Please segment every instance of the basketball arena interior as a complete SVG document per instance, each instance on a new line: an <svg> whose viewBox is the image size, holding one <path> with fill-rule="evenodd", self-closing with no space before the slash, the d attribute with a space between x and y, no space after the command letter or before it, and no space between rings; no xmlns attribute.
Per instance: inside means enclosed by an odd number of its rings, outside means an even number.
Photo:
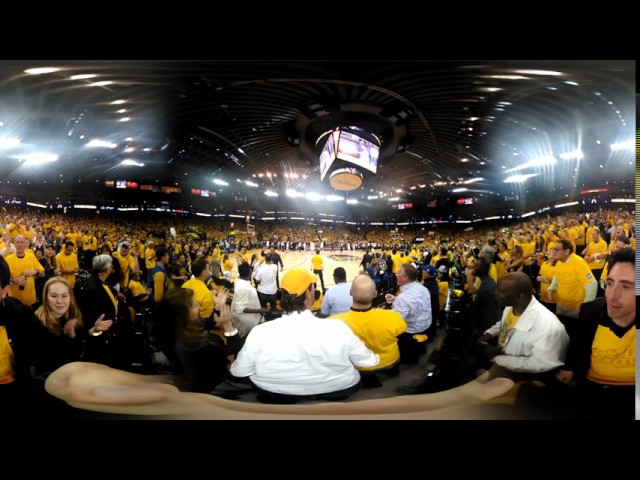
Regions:
<svg viewBox="0 0 640 480"><path fill-rule="evenodd" d="M16 406L5 416L75 419L424 419L635 418L635 361L636 68L634 60L516 60L354 61L83 61L0 61L0 234L2 305L0 316L0 395ZM213 311L199 319L198 344L212 356L192 356L195 335L163 347L154 324L173 321L178 338L186 327L166 312L179 298L168 294L188 281L205 283ZM113 323L87 294L94 282L114 307ZM286 328L287 335L277 341L276 328L293 319L314 324L311 329ZM51 294L66 287L72 299L62 315ZM256 272L275 263L276 286L271 290ZM355 296L356 280L374 289L367 302ZM95 389L105 385L123 388L118 396L100 398ZM352 305L338 311L333 302L340 289ZM395 318L405 327L394 334L382 333ZM555 265L581 261L569 274ZM195 288L193 308L206 311ZM120 268L112 284L101 273ZM569 281L583 267L586 280ZM299 291L294 278L312 285ZM623 275L633 268L633 286ZM349 312L349 320L330 318ZM486 341L493 334L493 354Z"/></svg>

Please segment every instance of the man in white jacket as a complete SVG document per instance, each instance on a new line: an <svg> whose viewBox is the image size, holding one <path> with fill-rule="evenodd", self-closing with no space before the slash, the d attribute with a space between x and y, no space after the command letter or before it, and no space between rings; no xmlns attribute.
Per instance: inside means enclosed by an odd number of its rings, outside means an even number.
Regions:
<svg viewBox="0 0 640 480"><path fill-rule="evenodd" d="M504 309L501 320L485 331L479 340L485 354L484 362L492 361L492 366L488 363L482 366L488 367L492 378L500 376L510 378L515 381L539 379L544 380L559 367L563 365L569 344L569 337L564 326L557 317L533 297L533 286L529 276L521 272L513 272L505 275L498 282L496 296ZM492 348L492 339L496 344Z"/></svg>

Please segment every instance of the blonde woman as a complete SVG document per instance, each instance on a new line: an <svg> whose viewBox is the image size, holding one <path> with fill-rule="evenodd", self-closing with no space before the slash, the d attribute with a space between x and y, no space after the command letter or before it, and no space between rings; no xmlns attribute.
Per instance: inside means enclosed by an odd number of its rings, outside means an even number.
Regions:
<svg viewBox="0 0 640 480"><path fill-rule="evenodd" d="M233 278L232 275L233 264L231 259L229 257L229 253L224 253L222 259L222 272L225 279L230 280Z"/></svg>
<svg viewBox="0 0 640 480"><path fill-rule="evenodd" d="M43 378L56 369L65 364L82 359L84 340L97 339L103 331L108 330L112 324L112 320L104 321L104 314L98 318L87 333L85 329L82 316L75 299L73 289L65 278L58 276L49 279L44 285L42 305L36 310L35 314L39 322L35 327L32 338L34 343L33 348L32 376Z"/></svg>
<svg viewBox="0 0 640 480"><path fill-rule="evenodd" d="M515 245L511 251L510 258L505 262L505 267L508 273L517 272L521 272L523 268L524 262L523 255L523 251L520 245Z"/></svg>

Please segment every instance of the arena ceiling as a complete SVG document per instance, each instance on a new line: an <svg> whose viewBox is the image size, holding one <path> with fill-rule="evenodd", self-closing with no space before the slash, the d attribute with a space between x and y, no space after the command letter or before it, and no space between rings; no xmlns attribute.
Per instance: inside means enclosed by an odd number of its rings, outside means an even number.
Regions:
<svg viewBox="0 0 640 480"><path fill-rule="evenodd" d="M163 203L203 210L247 210L262 213L282 209L311 212L348 209L351 215L366 217L373 212L392 212L400 204L411 204L417 212L430 204L445 212L462 198L473 198L476 211L523 211L579 197L581 190L605 188L614 195L634 196L635 140L635 61L620 60L363 61L10 61L0 61L0 194L46 201L62 198L77 202ZM324 141L316 142L322 134L338 127L356 127L381 142L376 174L363 170L363 186L351 191L334 190L327 179L320 181L319 157ZM138 188L122 189L106 186L104 181L134 181ZM181 194L157 193L164 185L180 188ZM139 190L142 184L156 186L153 190ZM290 197L292 190L303 197Z"/></svg>

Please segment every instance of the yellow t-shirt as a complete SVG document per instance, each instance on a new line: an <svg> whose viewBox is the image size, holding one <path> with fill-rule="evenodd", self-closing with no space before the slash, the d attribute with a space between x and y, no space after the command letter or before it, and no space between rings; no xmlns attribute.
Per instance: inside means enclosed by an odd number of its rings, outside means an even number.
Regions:
<svg viewBox="0 0 640 480"><path fill-rule="evenodd" d="M494 280L497 284L498 278L498 273L496 264L492 263L490 265L489 273L488 271L488 276Z"/></svg>
<svg viewBox="0 0 640 480"><path fill-rule="evenodd" d="M140 295L145 295L139 298L140 301L144 301L148 300L149 296L146 289L142 284L142 283L134 280L130 280L128 286L132 296L136 298Z"/></svg>
<svg viewBox="0 0 640 480"><path fill-rule="evenodd" d="M439 299L439 309L440 311L444 310L445 307L448 294L449 287L449 283L445 281L438 281ZM431 319L434 320L436 319Z"/></svg>
<svg viewBox="0 0 640 480"><path fill-rule="evenodd" d="M572 254L566 262L558 261L556 265L555 275L558 281L557 294L558 303L570 307L579 305L583 302L585 293L584 286L593 281L594 277L585 260L577 255Z"/></svg>
<svg viewBox="0 0 640 480"><path fill-rule="evenodd" d="M503 276L507 273L506 270L505 263L506 261L509 257L509 253L506 251L497 254L502 260L502 262L497 262L495 263L496 271L496 276L497 278L496 283Z"/></svg>
<svg viewBox="0 0 640 480"><path fill-rule="evenodd" d="M593 260L587 264L592 271L595 270L604 268L605 260L602 256L608 254L608 248L606 242L601 238L597 243L593 241L589 244L586 250L586 255L593 256L600 254L599 260L591 259Z"/></svg>
<svg viewBox="0 0 640 480"><path fill-rule="evenodd" d="M599 325L592 344L591 364L587 374L588 379L597 383L615 385L635 385L636 336L636 329L635 325L626 332L623 337L619 338L607 327Z"/></svg>
<svg viewBox="0 0 640 480"><path fill-rule="evenodd" d="M119 263L121 268L120 275L120 287L123 288L128 284L129 280L129 276L135 264L135 261L133 255L129 254L122 256L119 251L112 254L112 255Z"/></svg>
<svg viewBox="0 0 640 480"><path fill-rule="evenodd" d="M323 268L323 260L321 256L317 254L311 258L311 262L313 266L313 270L317 271L318 270L322 270Z"/></svg>
<svg viewBox="0 0 640 480"><path fill-rule="evenodd" d="M498 348L503 349L509 338L511 334L513 329L520 317L521 316L513 314L513 309L510 309L508 314L501 324L500 328L500 332L498 340Z"/></svg>
<svg viewBox="0 0 640 480"><path fill-rule="evenodd" d="M33 254L26 253L23 258L19 258L16 253L4 257L9 266L11 277L14 278L21 277L26 270L33 270L44 271L44 268ZM9 291L10 296L19 300L27 306L33 305L36 301L35 277L28 276L23 290L20 289L18 284L11 284Z"/></svg>
<svg viewBox="0 0 640 480"><path fill-rule="evenodd" d="M399 360L400 354L397 342L397 336L406 331L407 327L406 323L398 313L392 310L372 309L365 312L356 312L351 310L328 318L333 319L339 319L348 325L356 336L365 343L368 348L379 355L380 361L376 366L367 368L358 368L358 370L375 370L392 365Z"/></svg>
<svg viewBox="0 0 640 480"><path fill-rule="evenodd" d="M93 252L97 251L97 240L95 236L91 235L85 235L82 237L83 249L85 251L93 251Z"/></svg>
<svg viewBox="0 0 640 480"><path fill-rule="evenodd" d="M13 382L15 373L13 366L13 358L14 356L12 348L9 342L6 327L0 325L0 384L7 384Z"/></svg>
<svg viewBox="0 0 640 480"><path fill-rule="evenodd" d="M144 255L145 261L145 265L148 271L156 267L156 254L155 249L151 248L147 248L145 251Z"/></svg>
<svg viewBox="0 0 640 480"><path fill-rule="evenodd" d="M214 302L212 293L201 280L195 278L186 281L182 284L182 288L191 288L194 292L195 301L201 306L200 317L203 318L208 318L212 315L214 308Z"/></svg>
<svg viewBox="0 0 640 480"><path fill-rule="evenodd" d="M82 237L81 233L75 232L71 233L67 233L65 237L66 237L72 242L73 242L77 249L78 243L78 238L80 238Z"/></svg>
<svg viewBox="0 0 640 480"><path fill-rule="evenodd" d="M69 255L66 255L63 250L56 255L56 262L58 267L63 270L68 271L79 269L79 266L77 256L74 252ZM76 279L76 275L73 273L61 274L62 278L63 277L69 282L72 288L75 286Z"/></svg>
<svg viewBox="0 0 640 480"><path fill-rule="evenodd" d="M539 275L546 277L550 282L554 275L556 267L545 261L541 266L540 269ZM553 300L549 301L546 295L550 284L544 282L540 282L540 297L544 302L551 303L557 303L557 301L554 295Z"/></svg>
<svg viewBox="0 0 640 480"><path fill-rule="evenodd" d="M231 272L233 268L233 264L231 260L229 259L228 259L223 262L223 266L222 270L225 271Z"/></svg>
<svg viewBox="0 0 640 480"><path fill-rule="evenodd" d="M534 241L527 243L522 243L521 245L523 252L523 258L525 259L523 265L527 266L531 266L533 262L534 261L530 258L526 258L532 256L533 256L535 251L535 243Z"/></svg>

